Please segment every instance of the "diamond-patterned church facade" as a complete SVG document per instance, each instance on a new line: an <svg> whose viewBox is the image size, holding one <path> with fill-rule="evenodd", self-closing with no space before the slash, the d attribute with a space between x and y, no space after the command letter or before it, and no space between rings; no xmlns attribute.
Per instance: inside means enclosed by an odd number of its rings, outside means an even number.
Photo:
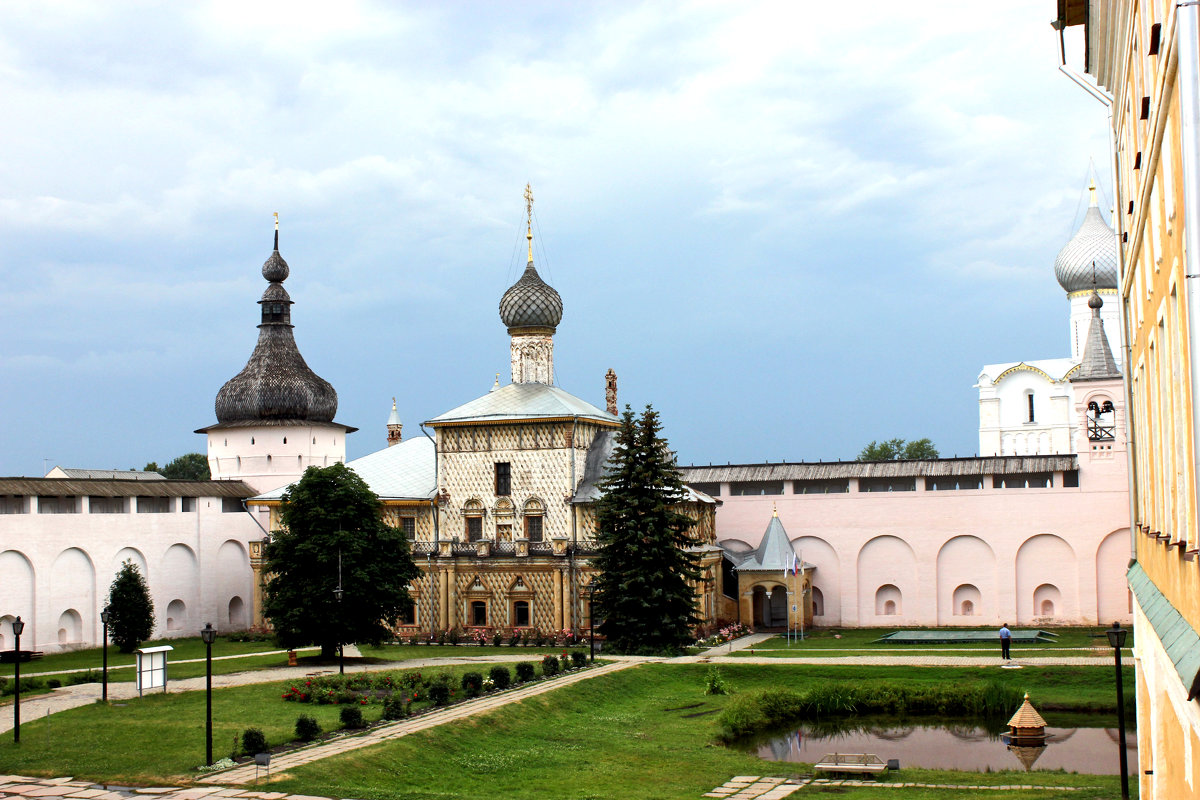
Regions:
<svg viewBox="0 0 1200 800"><path fill-rule="evenodd" d="M593 507L617 429L615 373L608 373L605 410L554 386L553 337L564 310L560 295L539 277L531 256L522 277L504 294L498 311L511 339L511 384L495 384L488 393L423 423L432 435L404 439L395 403L388 421L386 448L348 463L383 500L385 520L406 532L422 575L411 588L416 607L396 632L403 637L455 629L539 629L545 632L589 627L587 589L592 580L597 528ZM722 591L721 551L715 544L715 500L690 490L677 507L697 521L692 530L704 578L695 585L698 617L707 624L736 615L736 608ZM271 531L279 528L278 510L287 485L282 483L248 502L271 510ZM261 545L252 551L257 586L263 586ZM322 418L332 420L334 409L321 408ZM288 381L304 385L307 374ZM270 624L257 612L257 625Z"/></svg>

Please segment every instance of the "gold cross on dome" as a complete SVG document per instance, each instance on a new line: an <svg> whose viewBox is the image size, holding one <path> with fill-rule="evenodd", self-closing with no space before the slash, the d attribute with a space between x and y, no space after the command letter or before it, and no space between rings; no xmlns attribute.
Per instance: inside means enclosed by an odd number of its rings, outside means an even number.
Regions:
<svg viewBox="0 0 1200 800"><path fill-rule="evenodd" d="M528 182L525 188L524 197L526 202L527 220L528 261L533 262L532 243L532 207L534 198L532 192L531 186Z"/></svg>

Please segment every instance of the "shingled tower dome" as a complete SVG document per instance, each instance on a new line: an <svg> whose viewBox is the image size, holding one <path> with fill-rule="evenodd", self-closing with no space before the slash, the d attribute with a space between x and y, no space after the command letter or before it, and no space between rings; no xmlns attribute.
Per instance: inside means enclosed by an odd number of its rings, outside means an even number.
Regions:
<svg viewBox="0 0 1200 800"><path fill-rule="evenodd" d="M1111 342L1113 353L1120 353L1120 326L1117 314L1118 256L1114 232L1105 221L1098 207L1095 180L1089 184L1090 204L1083 222L1070 240L1060 251L1055 260L1055 275L1059 283L1067 293L1070 309L1069 327L1072 359L1081 360L1093 312L1088 303L1093 294L1112 299L1103 311L1107 330L1117 339Z"/></svg>
<svg viewBox="0 0 1200 800"><path fill-rule="evenodd" d="M216 424L195 432L208 435L208 461L214 479L241 479L259 491L267 491L292 482L309 466L324 466L345 460L345 434L357 429L333 422L337 407L337 394L333 387L310 369L296 346L291 321L291 299L283 284L290 270L279 251L278 221L276 217L275 247L261 269L268 284L260 300L261 314L258 341L245 367L222 386L215 398Z"/></svg>
<svg viewBox="0 0 1200 800"><path fill-rule="evenodd" d="M224 384L216 396L215 409L219 424L263 422L332 422L337 409L337 395L332 385L315 374L308 366L296 346L290 316L291 299L282 283L289 275L289 267L278 251L278 230L276 230L274 250L262 267L262 275L269 283L260 300L261 314L258 342L248 362L241 372Z"/></svg>
<svg viewBox="0 0 1200 800"><path fill-rule="evenodd" d="M563 303L560 294L541 279L534 265L532 243L532 188L527 184L526 189L528 257L526 269L520 279L504 293L499 304L499 315L511 335L512 383L536 383L553 384L553 335L562 317Z"/></svg>

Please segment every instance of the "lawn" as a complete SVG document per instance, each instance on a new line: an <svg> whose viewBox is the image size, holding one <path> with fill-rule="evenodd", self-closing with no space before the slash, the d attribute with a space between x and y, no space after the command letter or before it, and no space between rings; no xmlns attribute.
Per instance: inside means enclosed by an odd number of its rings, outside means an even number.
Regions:
<svg viewBox="0 0 1200 800"><path fill-rule="evenodd" d="M466 797L695 798L737 774L790 775L801 770L798 765L774 764L715 744L717 715L729 698L702 695L706 665L651 664L633 668L530 699L492 713L296 769L270 788L300 793L365 799ZM24 724L20 749L6 739L0 741L0 761L8 772L35 775L71 775L92 780L157 785L193 781L204 750L204 692L149 696L114 706L91 705ZM229 753L235 736L248 726L260 727L274 744L289 740L298 714L313 714L327 730L336 728L339 707L283 702L281 682L214 691L214 756ZM720 667L728 681L739 692L835 679L860 682L883 678L896 682L964 682L984 677L977 669L897 667L842 667L733 664ZM986 674L1029 690L1040 708L1111 709L1113 694L1107 670L1047 667ZM939 773L936 782L976 784L1029 782L1027 778L1001 774ZM1114 789L1113 778L1039 773L1037 782ZM905 769L903 780L935 782L926 771ZM380 706L366 706L368 720L379 718ZM1101 797L1090 789L1071 797Z"/></svg>
<svg viewBox="0 0 1200 800"><path fill-rule="evenodd" d="M49 654L41 658L21 665L22 676L39 673L69 670L100 670L102 662L102 653L99 647L60 653ZM143 647L169 645L175 649L168 656L171 663L189 659L203 659L205 655L205 646L199 637L159 640L143 643ZM232 642L219 636L212 649L213 657L256 654L280 649L272 642ZM110 669L125 666L110 673L110 680L133 680L134 654L121 654L115 646L108 647L108 662ZM12 677L14 665L3 663L0 667L0 675ZM173 676L184 665L177 665L170 670ZM214 661L214 672L218 669L219 662ZM240 663L239 659L224 663ZM202 663L199 674L204 674ZM281 656L285 664L287 656Z"/></svg>
<svg viewBox="0 0 1200 800"><path fill-rule="evenodd" d="M858 628L854 629L820 628L806 631L803 642L793 641L790 648L804 647L810 649L861 649L911 652L931 650L979 649L982 645L978 643L900 645L895 643L877 642L880 637L898 630L948 630L916 627L891 627L887 628ZM1112 655L1102 627L1072 627L1039 628L1058 635L1050 642L1019 646L1021 650L1064 649L1101 647ZM781 634L755 646L755 650L788 648L787 634ZM984 630L990 633L997 633L993 627L962 630ZM1034 626L1022 626L1013 630L1030 630L1039 629ZM1127 641L1127 648L1133 648L1132 630ZM999 642L997 634L994 650L999 653Z"/></svg>
<svg viewBox="0 0 1200 800"><path fill-rule="evenodd" d="M482 717L435 729L289 771L270 786L273 790L373 800L455 798L697 798L736 775L794 775L808 771L803 765L774 763L714 744L717 717L728 698L703 696L704 665L652 664L578 684L571 690L532 698ZM1035 780L1025 773L971 773L904 769L903 781L976 785L1030 783L1084 787L1071 798L1112 797L1116 789L1115 777L1038 773ZM877 676L869 670L733 665L722 667L731 684L740 691L799 684L831 676L856 681ZM1055 678L1047 684L1029 684L1039 696L1053 696L1064 704L1088 695L1087 676L1038 674L1035 678ZM897 798L894 788L846 789L845 795L858 798ZM904 798L963 797L962 792L905 790ZM942 680L977 679L975 670L947 670ZM1004 798L1040 798L1044 792L1004 792ZM889 679L929 680L929 669L908 678L888 672Z"/></svg>

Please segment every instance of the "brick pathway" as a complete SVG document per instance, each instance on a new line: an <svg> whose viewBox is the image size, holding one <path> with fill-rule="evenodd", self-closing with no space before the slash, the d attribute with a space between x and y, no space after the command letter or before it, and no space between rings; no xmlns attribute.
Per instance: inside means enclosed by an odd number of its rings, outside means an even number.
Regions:
<svg viewBox="0 0 1200 800"><path fill-rule="evenodd" d="M359 735L339 737L324 743L283 753L272 758L271 769L275 772L373 745L495 709L499 707L582 681L627 668L643 662L642 660L623 660L602 666L568 673L563 676L500 693L492 694L403 720L377 727ZM246 784L256 779L256 767L250 764L206 776L199 782L211 784Z"/></svg>
<svg viewBox="0 0 1200 800"><path fill-rule="evenodd" d="M927 788L966 791L988 790L993 791L1018 790L1067 791L1079 791L1080 787L1025 785L970 785L893 782L880 782L875 780L835 779L805 777L797 779L790 779L753 776L738 776L702 796L708 798L725 798L729 800L779 800L810 784L815 787L836 786L865 786L887 788Z"/></svg>

